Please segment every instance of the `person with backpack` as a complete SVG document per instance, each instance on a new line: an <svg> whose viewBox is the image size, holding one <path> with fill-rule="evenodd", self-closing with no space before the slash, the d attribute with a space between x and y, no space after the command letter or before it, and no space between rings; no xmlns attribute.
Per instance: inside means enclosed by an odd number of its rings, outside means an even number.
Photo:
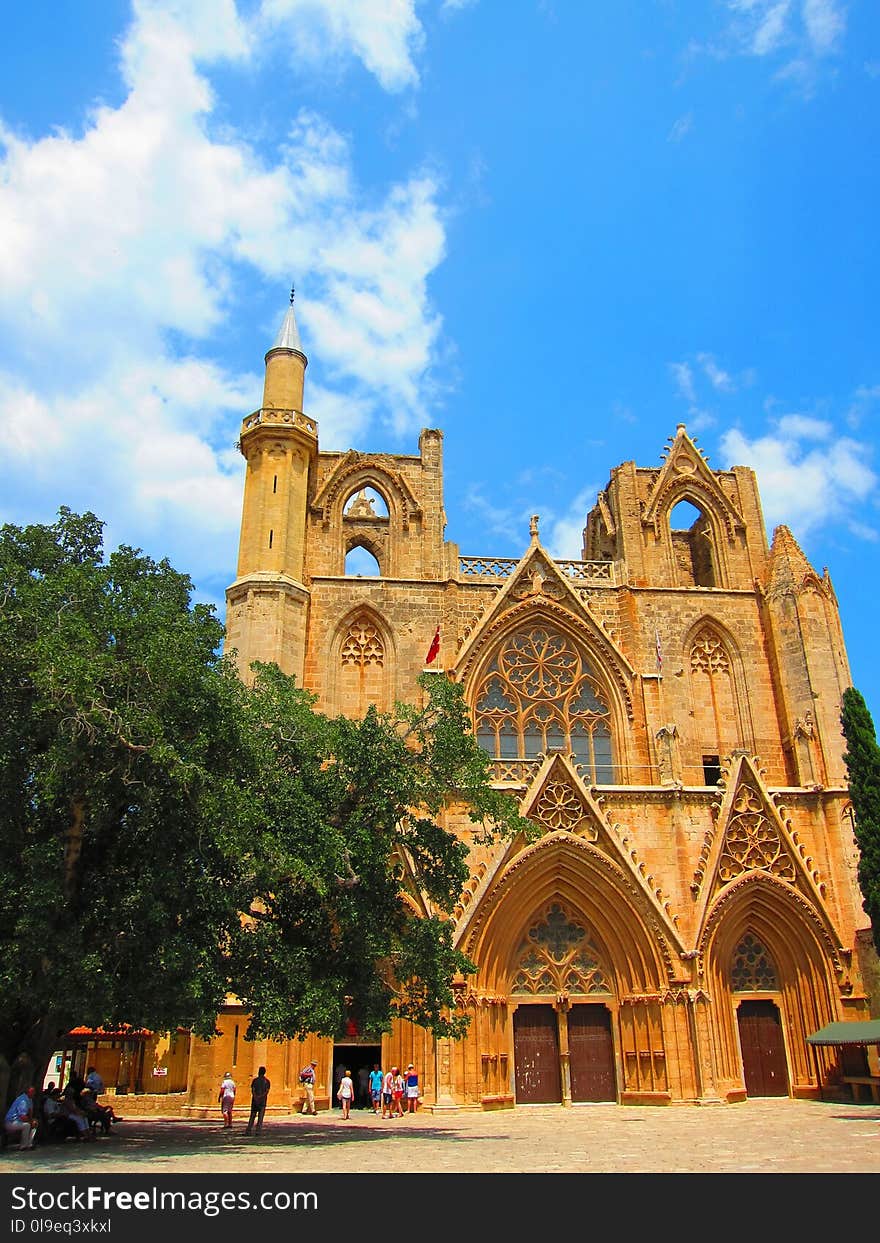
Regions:
<svg viewBox="0 0 880 1243"><path fill-rule="evenodd" d="M302 1114L316 1115L315 1096L316 1070L318 1063L314 1058L301 1070L299 1078L305 1094L301 1110Z"/></svg>
<svg viewBox="0 0 880 1243"><path fill-rule="evenodd" d="M266 1066L260 1066L257 1074L251 1082L251 1106L250 1117L244 1135L251 1135L254 1130L256 1134L261 1134L268 1094L270 1089L270 1082L266 1076Z"/></svg>

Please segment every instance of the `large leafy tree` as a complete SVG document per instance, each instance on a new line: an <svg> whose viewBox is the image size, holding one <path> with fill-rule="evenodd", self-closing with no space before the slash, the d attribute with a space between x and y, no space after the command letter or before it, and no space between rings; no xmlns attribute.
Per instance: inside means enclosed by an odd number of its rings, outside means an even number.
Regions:
<svg viewBox="0 0 880 1243"><path fill-rule="evenodd" d="M863 898L863 906L870 919L875 947L880 954L880 747L877 742L873 720L862 695L853 687L843 692L841 720L846 744L844 758L848 772L850 796L854 813L854 832L859 851L858 878Z"/></svg>
<svg viewBox="0 0 880 1243"><path fill-rule="evenodd" d="M38 1069L69 1026L129 1023L167 1029L181 1022L208 1033L227 987L222 946L235 931L240 894L235 831L238 682L215 655L223 632L209 607L191 604L188 578L130 548L122 547L104 560L101 522L62 510L55 525L0 529L0 994L0 1049L8 1060L24 1052Z"/></svg>
<svg viewBox="0 0 880 1243"><path fill-rule="evenodd" d="M460 687L440 675L421 674L422 707L398 705L395 715L382 715L371 708L362 720L316 716L308 696L273 666L256 666L256 682L247 706L253 775L259 775L260 854L249 859L255 903L232 943L230 958L236 965L235 991L253 1016L255 1031L277 1037L317 1032L334 1035L347 1019L366 1032L380 1032L397 1016L431 1027L438 1034L458 1034L462 1021L443 1012L452 1002L452 976L474 968L453 946L452 927L447 918L467 878L467 845L441 825L444 813L455 808L468 813L477 839L531 829L509 797L490 788L488 759L474 741Z"/></svg>
<svg viewBox="0 0 880 1243"><path fill-rule="evenodd" d="M231 991L251 1009L251 1036L278 1037L311 1031L334 1034L347 1017L378 1033L397 1015L454 1035L460 1026L448 1016L453 975L471 966L453 946L448 915L466 877L465 845L442 825L451 804L469 809L476 835L523 830L513 801L491 789L487 761L473 739L460 689L442 676L422 675L421 705L356 721L319 715L310 696L274 666L257 667L253 686L246 686L218 651L223 632L210 607L191 604L191 582L168 565L125 546L104 558L101 522L62 509L55 525L0 528L0 1051L9 1061L24 1053L39 1074L60 1035L75 1024L171 1029L180 1024L210 1036L219 1007Z"/></svg>

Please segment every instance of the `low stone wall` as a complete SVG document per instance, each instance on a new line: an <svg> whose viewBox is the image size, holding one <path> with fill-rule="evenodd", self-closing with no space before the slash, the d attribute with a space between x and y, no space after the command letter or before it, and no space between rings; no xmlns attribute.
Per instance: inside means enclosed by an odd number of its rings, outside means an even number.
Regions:
<svg viewBox="0 0 880 1243"><path fill-rule="evenodd" d="M119 1095L109 1092L100 1098L102 1104L111 1104L116 1112L123 1118L144 1116L165 1117L173 1117L180 1116L186 1100L186 1092L156 1094L128 1093Z"/></svg>

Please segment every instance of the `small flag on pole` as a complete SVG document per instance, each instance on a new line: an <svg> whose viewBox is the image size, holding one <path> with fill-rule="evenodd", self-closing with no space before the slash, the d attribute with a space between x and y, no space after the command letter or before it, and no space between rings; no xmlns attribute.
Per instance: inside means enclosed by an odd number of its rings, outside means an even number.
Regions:
<svg viewBox="0 0 880 1243"><path fill-rule="evenodd" d="M440 648L440 628L438 624L425 659L425 664L428 665L432 663L438 655Z"/></svg>
<svg viewBox="0 0 880 1243"><path fill-rule="evenodd" d="M659 631L655 631L656 654L657 672L659 676L662 672L662 652Z"/></svg>

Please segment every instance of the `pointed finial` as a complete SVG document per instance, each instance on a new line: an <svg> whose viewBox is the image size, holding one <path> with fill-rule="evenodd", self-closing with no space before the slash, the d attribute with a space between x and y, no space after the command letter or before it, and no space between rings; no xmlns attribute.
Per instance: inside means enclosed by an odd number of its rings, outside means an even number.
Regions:
<svg viewBox="0 0 880 1243"><path fill-rule="evenodd" d="M534 538L538 536L538 529L539 515L532 515L530 521L530 536Z"/></svg>
<svg viewBox="0 0 880 1243"><path fill-rule="evenodd" d="M291 307L294 302L295 292L295 288L292 284L289 299Z"/></svg>

